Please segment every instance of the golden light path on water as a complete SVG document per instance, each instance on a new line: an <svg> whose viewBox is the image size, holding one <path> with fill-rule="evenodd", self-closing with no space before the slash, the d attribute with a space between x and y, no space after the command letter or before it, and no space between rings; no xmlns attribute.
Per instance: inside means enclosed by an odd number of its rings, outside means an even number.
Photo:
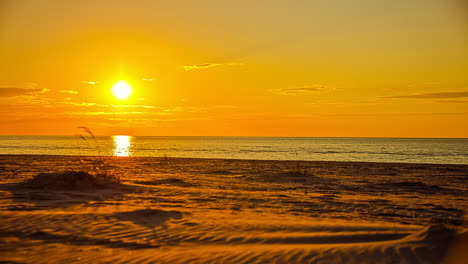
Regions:
<svg viewBox="0 0 468 264"><path fill-rule="evenodd" d="M114 145L115 146L113 155L116 156L130 156L131 154L132 137L131 136L127 136L120 135L116 136L111 136L113 137Z"/></svg>

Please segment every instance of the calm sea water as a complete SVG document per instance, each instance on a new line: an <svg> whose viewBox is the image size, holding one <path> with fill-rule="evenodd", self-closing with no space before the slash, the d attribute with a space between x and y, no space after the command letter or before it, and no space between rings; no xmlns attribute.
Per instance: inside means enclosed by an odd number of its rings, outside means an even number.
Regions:
<svg viewBox="0 0 468 264"><path fill-rule="evenodd" d="M58 155L97 155L120 156L157 157L167 156L172 157L243 159L278 160L305 160L338 161L398 162L419 163L459 164L468 164L468 139L390 138L297 138L275 137L142 137L121 136L97 137L95 142L90 138L86 141L75 136L0 136L0 154L35 154Z"/></svg>

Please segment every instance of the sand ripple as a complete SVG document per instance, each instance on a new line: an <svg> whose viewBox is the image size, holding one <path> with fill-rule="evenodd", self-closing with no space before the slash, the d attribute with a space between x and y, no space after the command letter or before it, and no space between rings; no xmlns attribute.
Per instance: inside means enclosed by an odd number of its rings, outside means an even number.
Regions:
<svg viewBox="0 0 468 264"><path fill-rule="evenodd" d="M12 263L443 263L456 263L467 236L464 220L467 187L461 176L467 174L462 165L450 170L442 165L401 166L391 169L389 164L319 163L304 163L299 171L296 163L201 160L122 159L109 161L110 165L124 172L124 184L103 190L29 189L17 184L43 172L45 167L60 167L63 162L60 157L37 157L29 162L30 166L24 169L16 157L1 158L4 166L18 174L0 173L0 260ZM366 170L380 175L365 175ZM420 175L435 175L431 179Z"/></svg>

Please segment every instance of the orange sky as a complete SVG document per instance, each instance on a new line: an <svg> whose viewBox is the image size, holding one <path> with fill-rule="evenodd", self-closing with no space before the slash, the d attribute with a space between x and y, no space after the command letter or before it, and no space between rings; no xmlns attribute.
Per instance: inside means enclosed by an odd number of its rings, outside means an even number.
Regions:
<svg viewBox="0 0 468 264"><path fill-rule="evenodd" d="M377 0L253 1L191 0L157 1L144 0L128 1L58 1L36 0L24 1L2 0L0 6L0 135L72 135L78 132L77 126L87 126L97 134L220 136L330 136L391 137L468 137L468 7L460 0ZM110 91L112 84L119 80L126 80L134 89L132 97L124 101L115 100Z"/></svg>

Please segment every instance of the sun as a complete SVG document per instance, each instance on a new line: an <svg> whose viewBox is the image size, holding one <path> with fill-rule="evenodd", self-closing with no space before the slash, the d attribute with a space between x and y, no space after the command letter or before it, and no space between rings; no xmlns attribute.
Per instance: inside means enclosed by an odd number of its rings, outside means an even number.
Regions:
<svg viewBox="0 0 468 264"><path fill-rule="evenodd" d="M120 80L113 84L112 89L112 93L114 97L120 100L125 100L131 96L132 92L132 87L126 82L122 80Z"/></svg>

